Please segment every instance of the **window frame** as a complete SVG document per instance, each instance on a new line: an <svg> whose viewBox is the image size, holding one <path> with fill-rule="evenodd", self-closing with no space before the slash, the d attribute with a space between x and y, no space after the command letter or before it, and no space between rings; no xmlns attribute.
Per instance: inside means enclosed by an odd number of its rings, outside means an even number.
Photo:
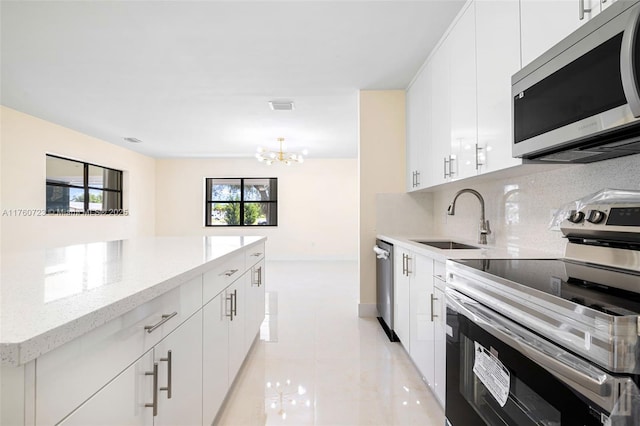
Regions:
<svg viewBox="0 0 640 426"><path fill-rule="evenodd" d="M204 184L205 191L204 202L204 226L214 228L245 227L278 227L278 177L206 177ZM276 210L275 216L276 220L276 224L252 224L250 225L244 224L244 220L239 220L240 223L235 225L223 224L211 224L211 210L210 206L217 203L239 204L240 210L239 212L240 218L244 218L245 204L257 203L264 204L271 204ZM257 201L255 200L244 200L245 194L244 188L246 180L259 180L261 179L275 181L275 199ZM220 200L212 200L210 187L214 184L209 182L217 180L234 180L240 182L240 201Z"/></svg>
<svg viewBox="0 0 640 426"><path fill-rule="evenodd" d="M46 215L119 215L125 212L123 202L124 183L123 182L123 171L109 167L74 159L68 158L53 154L46 153L45 158L50 157L75 163L81 164L83 168L83 185L66 184L53 181L49 181L47 173L45 171L45 186L53 186L67 188L79 189L83 190L83 211L65 211L47 208L47 201L45 198L45 207ZM120 189L104 188L97 187L89 185L89 169L91 166L112 171L117 173L119 177ZM120 208L119 209L99 210L89 210L90 198L90 190L96 190L113 193L117 194Z"/></svg>

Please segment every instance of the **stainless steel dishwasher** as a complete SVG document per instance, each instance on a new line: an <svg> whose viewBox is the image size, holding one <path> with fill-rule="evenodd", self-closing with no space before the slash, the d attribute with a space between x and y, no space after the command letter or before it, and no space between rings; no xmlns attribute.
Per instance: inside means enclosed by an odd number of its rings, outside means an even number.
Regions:
<svg viewBox="0 0 640 426"><path fill-rule="evenodd" d="M377 239L374 248L376 255L376 272L378 320L387 335L391 341L398 341L398 338L394 331L394 282L393 259L393 244Z"/></svg>

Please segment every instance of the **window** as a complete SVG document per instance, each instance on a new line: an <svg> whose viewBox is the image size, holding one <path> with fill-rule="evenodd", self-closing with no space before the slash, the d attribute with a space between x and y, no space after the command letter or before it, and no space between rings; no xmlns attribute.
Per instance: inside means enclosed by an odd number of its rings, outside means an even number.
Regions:
<svg viewBox="0 0 640 426"><path fill-rule="evenodd" d="M122 214L122 171L73 160L63 158L51 155L46 155L46 206L47 214L67 214L71 213L80 214L90 213L95 214Z"/></svg>
<svg viewBox="0 0 640 426"><path fill-rule="evenodd" d="M206 178L205 226L254 226L258 225L271 226L277 226L277 178Z"/></svg>

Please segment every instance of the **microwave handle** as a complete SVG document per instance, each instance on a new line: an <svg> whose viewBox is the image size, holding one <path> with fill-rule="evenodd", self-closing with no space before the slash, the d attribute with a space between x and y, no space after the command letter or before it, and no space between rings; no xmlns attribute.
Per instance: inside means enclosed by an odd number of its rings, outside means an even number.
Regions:
<svg viewBox="0 0 640 426"><path fill-rule="evenodd" d="M640 70L634 70L634 51L640 47L634 45L635 41L638 37L638 33L640 30L640 5L635 6L623 35L620 61L621 73L621 77L624 93L634 117L640 117L640 89L637 85L637 81L640 80L640 77L636 78L635 74L640 73Z"/></svg>
<svg viewBox="0 0 640 426"><path fill-rule="evenodd" d="M576 384L592 392L597 396L606 398L611 396L612 391L610 382L614 378L573 355L538 337L507 319L452 289L447 288L447 306L469 319L481 328L511 347L522 352L530 359L570 386Z"/></svg>

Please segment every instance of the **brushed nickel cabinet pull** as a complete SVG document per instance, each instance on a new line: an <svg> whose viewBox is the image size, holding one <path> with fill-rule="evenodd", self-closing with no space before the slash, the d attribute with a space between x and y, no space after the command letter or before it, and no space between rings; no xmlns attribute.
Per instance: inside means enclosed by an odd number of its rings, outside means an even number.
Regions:
<svg viewBox="0 0 640 426"><path fill-rule="evenodd" d="M480 166L482 166L484 165L483 161L482 163L480 157L480 153L483 149L483 148L478 146L478 144L476 144L475 147L475 165L476 170L479 170Z"/></svg>
<svg viewBox="0 0 640 426"><path fill-rule="evenodd" d="M233 293L232 293L225 297L226 301L228 301L230 302L230 306L228 312L225 313L225 316L230 318L231 321L233 321ZM225 311L226 309L226 303L225 305Z"/></svg>
<svg viewBox="0 0 640 426"><path fill-rule="evenodd" d="M431 312L431 322L435 321L434 320L434 318L438 317L438 315L435 315L434 312L434 301L439 299L435 297L434 296L433 292L430 296Z"/></svg>
<svg viewBox="0 0 640 426"><path fill-rule="evenodd" d="M166 391L167 393L167 398L171 400L172 394L172 351L168 350L166 358L160 358L160 361L166 362L168 363L167 368L168 376L167 383L167 387L162 387L158 390L162 391Z"/></svg>
<svg viewBox="0 0 640 426"><path fill-rule="evenodd" d="M238 269L230 269L232 270L228 270L221 274L221 275L225 275L225 276L229 277L238 272Z"/></svg>
<svg viewBox="0 0 640 426"><path fill-rule="evenodd" d="M590 8L585 8L585 0L579 0L579 20L583 20L584 18L584 14L587 13L591 13L592 9Z"/></svg>
<svg viewBox="0 0 640 426"><path fill-rule="evenodd" d="M237 290L234 290L233 294L232 309L232 314L235 316L237 316Z"/></svg>
<svg viewBox="0 0 640 426"><path fill-rule="evenodd" d="M250 256L257 257L258 257L262 255L264 253L260 252L255 252L257 253L254 253Z"/></svg>
<svg viewBox="0 0 640 426"><path fill-rule="evenodd" d="M262 267L257 267L259 268L253 269L252 284L252 286L255 286L260 287L262 283Z"/></svg>
<svg viewBox="0 0 640 426"><path fill-rule="evenodd" d="M158 410L158 363L154 363L152 372L145 372L145 376L149 376L149 375L153 376L153 403L146 403L144 407L153 408L153 417L157 416Z"/></svg>
<svg viewBox="0 0 640 426"><path fill-rule="evenodd" d="M161 316L161 320L157 323L153 325L149 325L144 327L145 330L149 333L151 333L161 326L169 320L174 317L178 314L177 311L172 312L174 313L168 314L164 314Z"/></svg>

